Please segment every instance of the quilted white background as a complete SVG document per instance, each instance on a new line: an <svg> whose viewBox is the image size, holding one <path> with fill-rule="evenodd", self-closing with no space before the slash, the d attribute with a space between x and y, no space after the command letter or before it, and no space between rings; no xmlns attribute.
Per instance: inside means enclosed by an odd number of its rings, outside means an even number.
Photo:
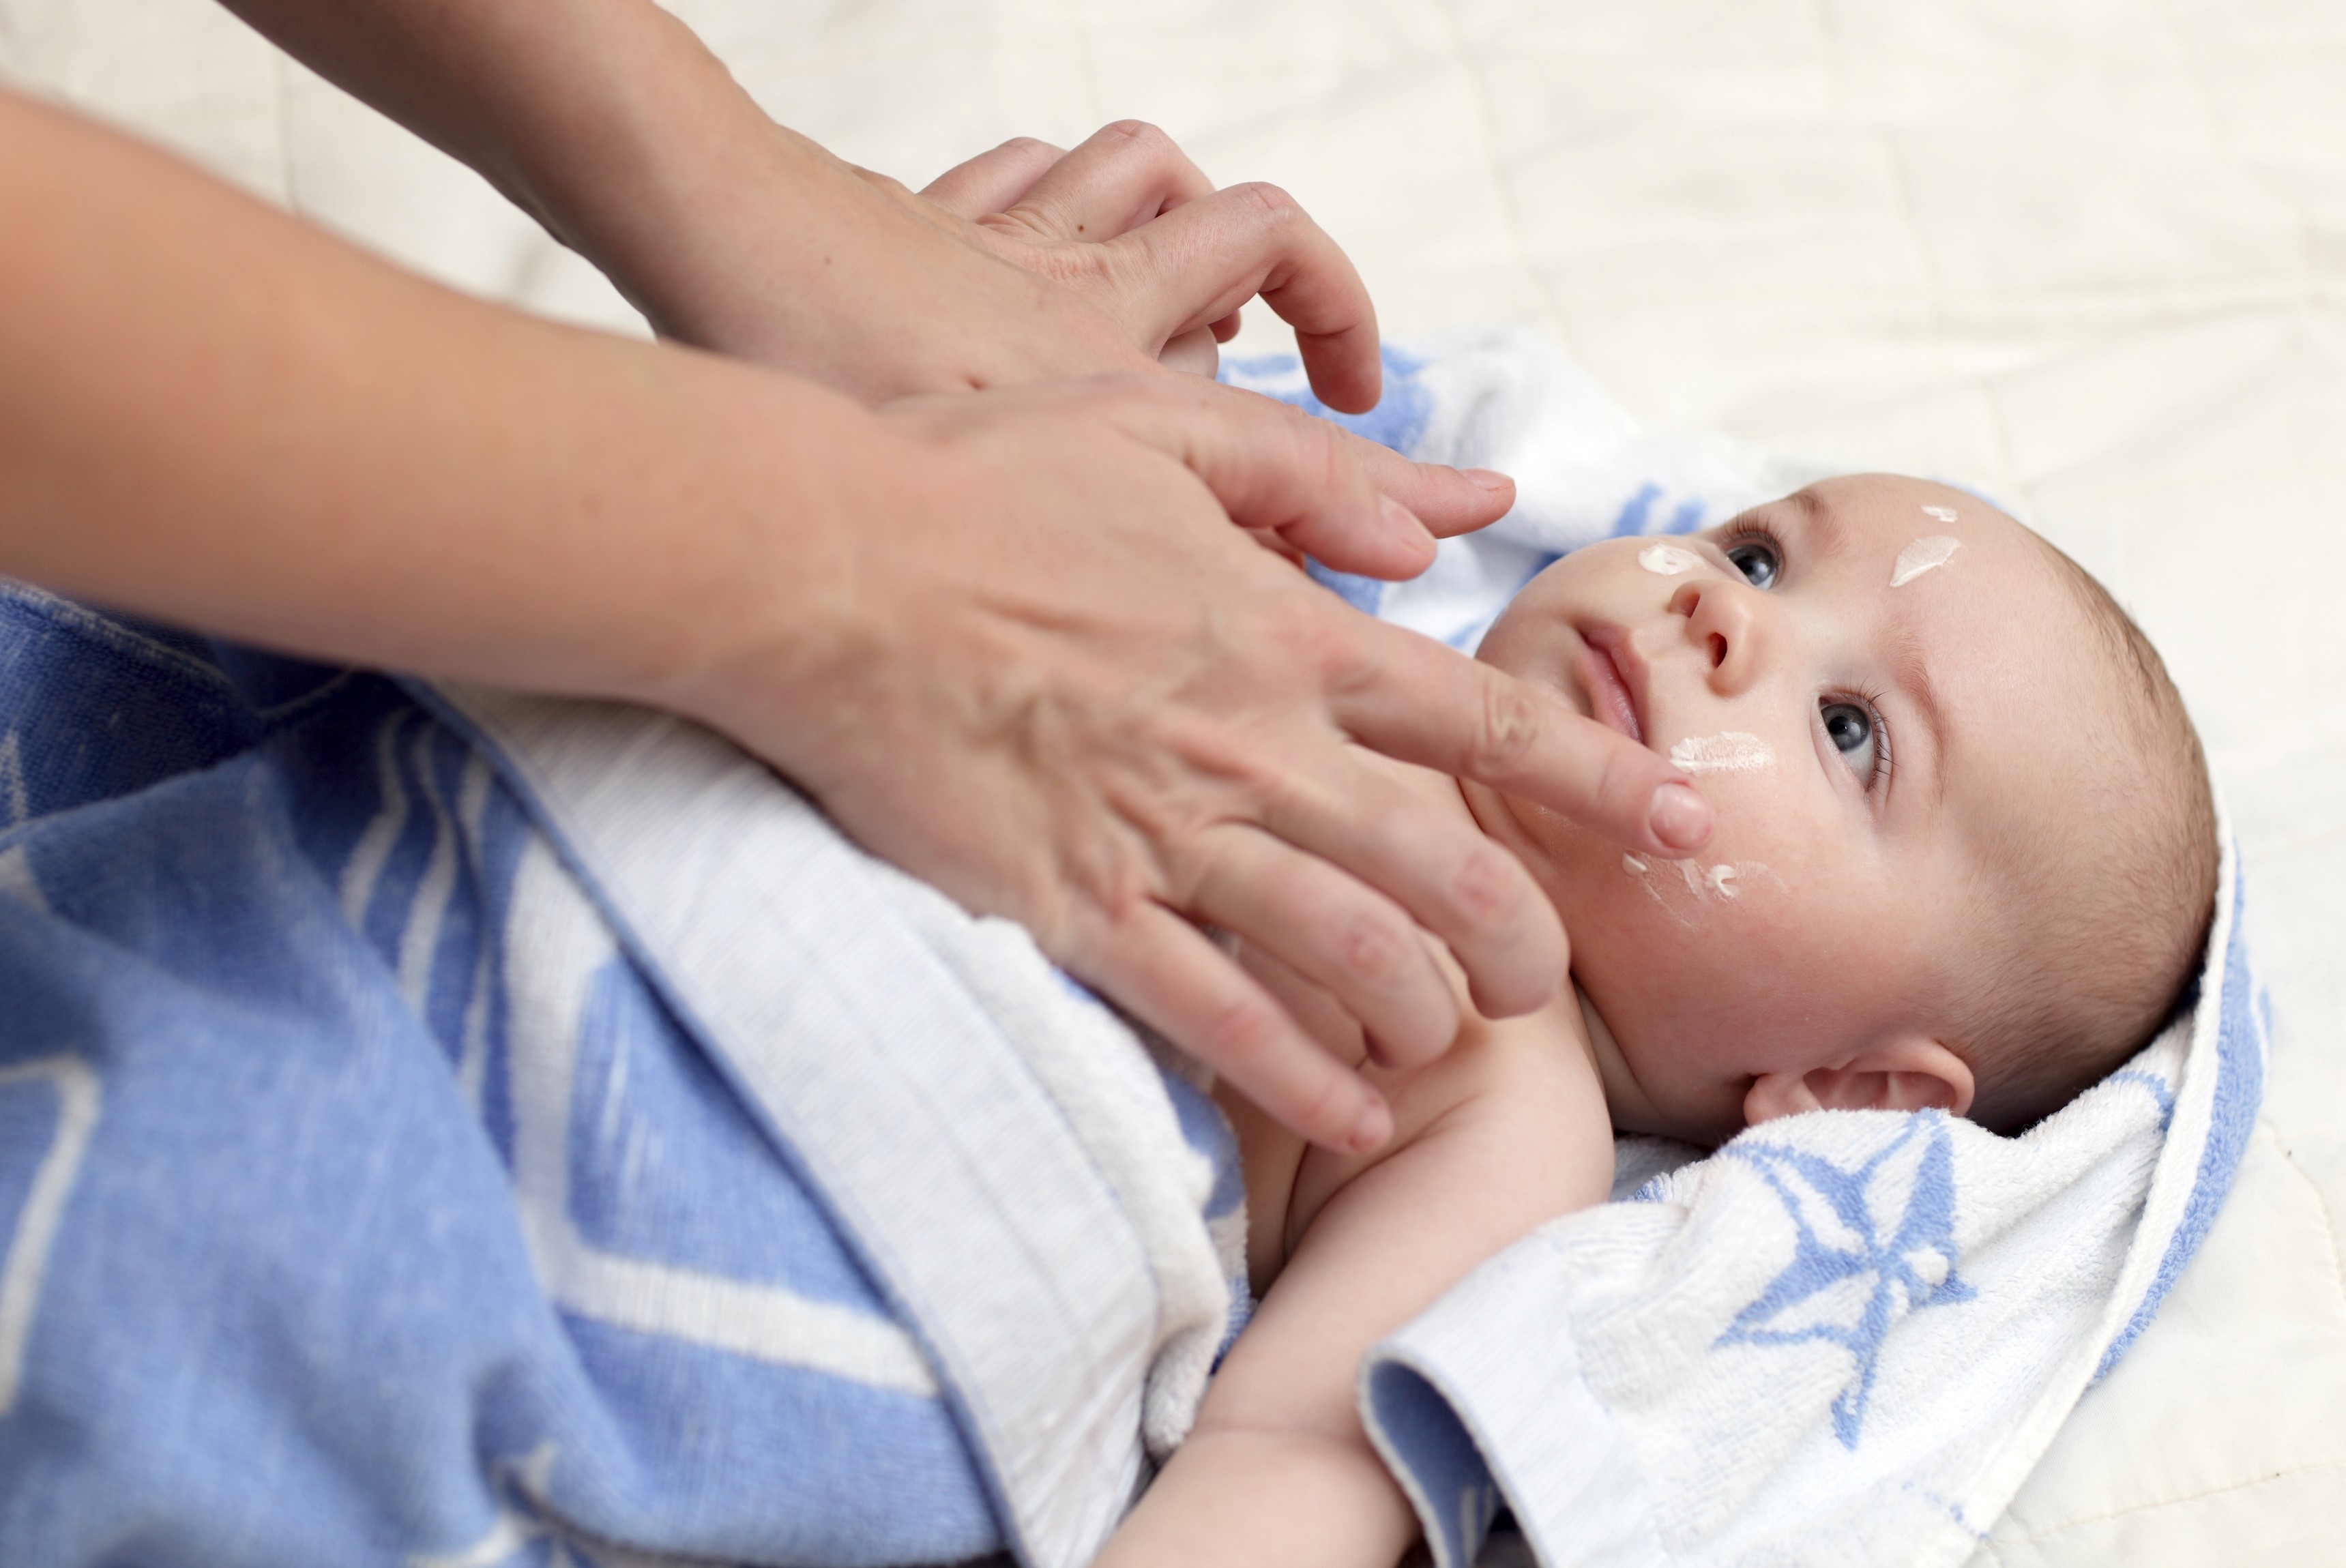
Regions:
<svg viewBox="0 0 2346 1568"><path fill-rule="evenodd" d="M1394 336L1479 319L1540 321L1653 426L1711 426L1804 458L1944 476L1994 494L2104 577L2163 648L2202 726L2245 846L2253 933L2278 1019L2269 1102L2230 1206L2153 1329L2085 1405L1979 1553L1979 1564L2298 1563L2346 1560L2346 628L2338 611L2346 545L2346 5L2337 0L691 0L678 6L782 121L911 184L1015 133L1070 143L1115 117L1158 122L1219 182L1264 178L1291 189L1357 260ZM611 290L464 172L290 64L203 0L0 0L0 72L149 131L238 181L460 286L578 319L639 330ZM1259 307L1234 352L1281 346Z"/></svg>

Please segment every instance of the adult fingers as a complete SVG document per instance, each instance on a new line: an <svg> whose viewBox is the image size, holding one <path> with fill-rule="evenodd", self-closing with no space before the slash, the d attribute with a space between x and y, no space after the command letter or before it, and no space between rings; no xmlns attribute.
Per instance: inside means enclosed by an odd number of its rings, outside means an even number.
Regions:
<svg viewBox="0 0 2346 1568"><path fill-rule="evenodd" d="M1212 184L1163 130L1143 122L1128 119L1104 127L1051 166L1015 201L996 209L1005 224L1015 222L1041 239L1107 242L1176 207L1213 194Z"/></svg>
<svg viewBox="0 0 2346 1568"><path fill-rule="evenodd" d="M1459 469L1414 462L1387 447L1357 436L1326 422L1317 422L1342 434L1347 450L1377 490L1404 505L1439 539L1472 532L1498 520L1513 506L1517 491L1514 480L1504 473L1484 469Z"/></svg>
<svg viewBox="0 0 2346 1568"><path fill-rule="evenodd" d="M1095 382L1094 403L1136 439L1178 459L1203 482L1239 525L1277 533L1287 542L1339 569L1391 577L1413 576L1433 561L1434 539L1410 512L1372 487L1341 430L1268 398L1194 379Z"/></svg>
<svg viewBox="0 0 2346 1568"><path fill-rule="evenodd" d="M1161 396L1132 396L1124 404L1127 431L1183 458L1240 524L1279 532L1284 539L1337 570L1391 578L1412 576L1431 563L1433 534L1451 535L1484 525L1503 515L1515 498L1513 482L1499 474L1416 463L1332 424L1250 392L1187 382L1188 401L1170 404Z"/></svg>
<svg viewBox="0 0 2346 1568"><path fill-rule="evenodd" d="M1212 379L1219 370L1219 353L1217 341L1212 332L1205 329L1198 329L1168 340L1158 354L1158 363L1169 370Z"/></svg>
<svg viewBox="0 0 2346 1568"><path fill-rule="evenodd" d="M1275 794L1265 803L1261 830L1324 863L1342 880L1381 890L1448 946L1467 975L1473 997L1486 1014L1507 1017L1530 1011L1552 998L1569 967L1566 932L1554 909L1516 858L1479 831L1464 810L1429 810L1426 799L1387 772L1357 764ZM1277 941L1262 944L1342 998L1363 1023L1375 1026L1359 1006L1376 1004L1378 993L1363 978L1339 984L1344 971L1381 958L1377 943L1390 933L1375 922L1364 887L1355 885L1348 901L1333 889L1314 888L1334 917L1318 924L1290 922ZM1395 1060L1410 1065L1439 1054L1452 1036L1426 1044L1422 1034L1391 1036ZM1382 979L1388 985L1420 976L1395 960Z"/></svg>
<svg viewBox="0 0 2346 1568"><path fill-rule="evenodd" d="M1390 1109L1368 1085L1310 1039L1263 987L1188 922L1155 903L1143 902L1128 910L1095 952L1072 954L1071 968L1165 1036L1228 1079L1273 1118L1331 1150L1364 1153L1382 1145L1392 1129Z"/></svg>
<svg viewBox="0 0 2346 1568"><path fill-rule="evenodd" d="M1382 385L1375 312L1365 287L1343 252L1287 193L1270 185L1255 183L1230 187L1177 207L1108 243L1117 257L1118 310L1139 334L1159 340L1217 321L1258 294L1292 328L1314 392L1329 407L1357 413L1376 406Z"/></svg>
<svg viewBox="0 0 2346 1568"><path fill-rule="evenodd" d="M1188 901L1193 912L1260 948L1332 995L1349 1015L1365 1029L1373 1056L1387 1064L1413 1065L1440 1054L1454 1038L1460 1022L1454 999L1413 922L1399 906L1328 862L1297 850L1254 828L1230 823L1198 847L1206 863ZM1550 975L1550 992L1562 969L1560 962Z"/></svg>
<svg viewBox="0 0 2346 1568"><path fill-rule="evenodd" d="M1370 748L1480 782L1544 806L1623 843L1667 857L1682 857L1698 850L1710 836L1711 809L1685 777L1655 753L1523 681L1398 628L1373 626L1362 631L1363 644L1373 648L1350 679L1338 684L1334 706L1339 724Z"/></svg>
<svg viewBox="0 0 2346 1568"><path fill-rule="evenodd" d="M1066 156L1060 148L1037 139L1019 137L951 168L919 192L923 197L965 219L975 220L1015 205L1054 165Z"/></svg>

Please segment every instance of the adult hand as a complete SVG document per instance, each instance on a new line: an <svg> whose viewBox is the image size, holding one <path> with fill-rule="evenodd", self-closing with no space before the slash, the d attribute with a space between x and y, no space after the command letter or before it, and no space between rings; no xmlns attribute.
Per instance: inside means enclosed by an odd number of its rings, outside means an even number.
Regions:
<svg viewBox="0 0 2346 1568"><path fill-rule="evenodd" d="M1237 334L1239 305L1258 294L1293 328L1303 361L1325 402L1348 412L1362 412L1377 402L1380 370L1373 308L1348 260L1279 188L1258 183L1218 190L1161 129L1126 120L1103 128L1069 154L1033 138L1018 138L949 170L919 194L973 225L975 243L1072 289L1122 324L1125 335L1169 368L1210 376L1218 367L1217 345Z"/></svg>
<svg viewBox="0 0 2346 1568"><path fill-rule="evenodd" d="M1259 291L1293 325L1315 389L1330 406L1357 412L1375 404L1381 382L1373 311L1359 279L1334 243L1281 191L1256 184L1217 192L1160 132L1128 123L1109 127L1056 163L1039 144L1014 144L948 173L924 196L848 165L770 119L683 24L647 0L376 1L321 6L301 0L227 0L232 9L322 74L474 167L611 278L664 336L810 377L869 401L1151 367L1169 342L1188 364L1201 359L1197 337Z"/></svg>
<svg viewBox="0 0 2346 1568"><path fill-rule="evenodd" d="M229 636L329 657L528 689L628 697L687 710L725 729L813 790L849 831L975 907L1016 915L1065 962L1319 1139L1358 1144L1382 1125L1367 1088L1323 1054L1190 921L1233 929L1331 991L1400 1060L1445 1046L1455 1003L1417 936L1422 925L1454 948L1487 1013L1530 1008L1563 980L1563 934L1525 871L1503 851L1362 761L1363 748L1486 780L1663 853L1647 819L1668 770L1657 757L1480 664L1353 612L1255 537L1357 571L1406 575L1430 559L1432 535L1490 520L1512 497L1505 480L1414 465L1270 402L1187 376L1133 375L869 408L810 383L693 351L560 328L427 286L118 136L0 91L0 572Z"/></svg>
<svg viewBox="0 0 2346 1568"><path fill-rule="evenodd" d="M1055 959L1226 1075L1273 1115L1322 1144L1362 1150L1381 1142L1391 1123L1375 1093L1317 1046L1198 925L1235 932L1335 995L1392 1062L1423 1061L1446 1047L1459 1026L1454 994L1417 933L1422 925L1454 951L1486 1014L1521 1013L1551 997L1565 977L1566 941L1555 912L1521 866L1456 810L1441 811L1362 756L1364 748L1492 783L1661 854L1692 848L1655 831L1657 789L1691 790L1655 755L1496 670L1355 612L1229 524L1234 520L1341 568L1390 575L1423 563L1432 543L1412 512L1454 519L1504 504L1473 476L1390 458L1373 474L1335 429L1251 395L1187 378L1130 376L892 404L882 415L903 446L892 525L837 540L786 607L733 606L750 636L660 701L698 714L777 762L862 843L977 909L1017 918Z"/></svg>

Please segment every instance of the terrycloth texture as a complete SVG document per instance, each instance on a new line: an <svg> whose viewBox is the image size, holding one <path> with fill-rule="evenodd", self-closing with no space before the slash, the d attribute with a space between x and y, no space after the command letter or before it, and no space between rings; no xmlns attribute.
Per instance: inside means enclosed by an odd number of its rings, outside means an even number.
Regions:
<svg viewBox="0 0 2346 1568"><path fill-rule="evenodd" d="M1142 1432L1178 1437L1228 1324L1242 1205L1226 1126L1202 1095L1159 1074L1121 1023L1054 972L1016 929L980 921L855 851L772 777L690 727L642 714L454 694L428 709L389 681L251 656L0 585L0 1562L19 1565L636 1562L651 1553L750 1563L868 1564L958 1560L1011 1543L1031 1564L1080 1563L1114 1522L1143 1471Z"/></svg>
<svg viewBox="0 0 2346 1568"><path fill-rule="evenodd" d="M1367 1358L1360 1395L1372 1437L1410 1491L1443 1568L1469 1563L1503 1500L1545 1564L1956 1563L1974 1551L2083 1392L2134 1342L2204 1236L2244 1151L2261 1095L2267 1046L2260 1001L2246 955L2239 877L2228 833L2217 921L2194 1011L2120 1071L2021 1138L2004 1139L1939 1114L1821 1113L1773 1122L1604 1207L1553 1223L1493 1261ZM1387 360L1397 386L1362 432L1420 457L1514 472L1524 486L1517 513L1483 537L1450 542L1427 578L1398 588L1331 578L1357 604L1470 647L1504 598L1558 552L1607 535L1690 531L1800 480L1708 441L1640 437L1586 377L1529 333L1464 333ZM1309 404L1290 360L1234 365L1228 378ZM1669 1165L1668 1150L1628 1145L1624 1171Z"/></svg>

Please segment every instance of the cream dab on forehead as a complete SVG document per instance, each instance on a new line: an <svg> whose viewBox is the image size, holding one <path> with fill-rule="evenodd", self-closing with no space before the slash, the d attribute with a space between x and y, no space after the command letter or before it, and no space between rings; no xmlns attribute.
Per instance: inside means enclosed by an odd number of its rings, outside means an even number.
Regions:
<svg viewBox="0 0 2346 1568"><path fill-rule="evenodd" d="M1746 732L1729 731L1711 736L1685 738L1672 746L1668 756L1672 765L1688 773L1757 771L1773 766L1772 752L1759 737Z"/></svg>
<svg viewBox="0 0 2346 1568"><path fill-rule="evenodd" d="M1701 558L1694 553L1679 546L1658 543L1641 550L1637 556L1638 564L1649 572L1667 576L1675 576L1694 569L1701 564Z"/></svg>
<svg viewBox="0 0 2346 1568"><path fill-rule="evenodd" d="M1928 572L1946 565L1962 546L1959 539L1945 535L1933 535L1916 539L1901 551L1895 559L1889 585L1893 588L1900 587ZM1927 512L1945 509L1926 508Z"/></svg>

